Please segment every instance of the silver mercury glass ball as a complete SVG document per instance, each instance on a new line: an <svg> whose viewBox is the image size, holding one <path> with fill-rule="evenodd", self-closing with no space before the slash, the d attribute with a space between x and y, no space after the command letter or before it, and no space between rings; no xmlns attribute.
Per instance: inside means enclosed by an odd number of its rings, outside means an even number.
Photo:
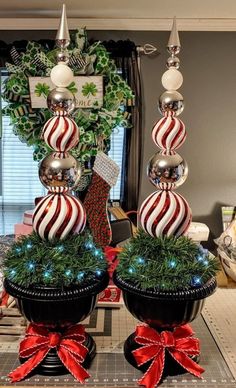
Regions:
<svg viewBox="0 0 236 388"><path fill-rule="evenodd" d="M59 113L66 114L70 113L74 110L75 106L75 98L72 92L70 92L67 88L63 87L57 87L50 92L47 98L47 105L50 110L55 113L57 112Z"/></svg>
<svg viewBox="0 0 236 388"><path fill-rule="evenodd" d="M58 64L60 62L62 62L66 64L70 63L69 62L69 55L67 51L59 51L56 56Z"/></svg>
<svg viewBox="0 0 236 388"><path fill-rule="evenodd" d="M159 98L158 106L160 113L164 114L167 112L171 112L177 116L183 111L184 107L184 102L183 97L178 91L172 90L166 90Z"/></svg>
<svg viewBox="0 0 236 388"><path fill-rule="evenodd" d="M156 153L148 162L147 174L150 181L153 185L160 189L174 189L178 187L184 183L188 175L188 167L186 162L179 154L172 151L168 154L163 154L167 152L166 151L162 152Z"/></svg>
<svg viewBox="0 0 236 388"><path fill-rule="evenodd" d="M166 64L167 68L175 67L173 68L178 69L179 69L180 65L180 59L178 57L172 56L168 58Z"/></svg>
<svg viewBox="0 0 236 388"><path fill-rule="evenodd" d="M46 156L41 162L39 166L39 178L41 182L49 191L56 192L65 192L76 188L79 182L79 180L82 174L82 170L79 163L73 156L66 152L65 153L59 152L53 152Z"/></svg>
<svg viewBox="0 0 236 388"><path fill-rule="evenodd" d="M175 55L179 54L181 49L181 46L175 45L169 45L171 46L167 46L167 50L170 54Z"/></svg>

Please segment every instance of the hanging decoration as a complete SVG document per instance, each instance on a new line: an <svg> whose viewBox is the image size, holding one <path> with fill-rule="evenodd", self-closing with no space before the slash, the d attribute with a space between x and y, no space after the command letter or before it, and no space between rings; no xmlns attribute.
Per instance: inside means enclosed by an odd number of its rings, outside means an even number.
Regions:
<svg viewBox="0 0 236 388"><path fill-rule="evenodd" d="M3 97L8 104L3 110L3 115L8 115L15 134L21 141L34 148L33 158L40 161L49 151L49 147L63 152L65 141L73 150L73 156L82 162L89 161L91 157L96 156L98 149L106 151L112 131L117 126L129 127L129 115L126 111L125 106L133 104L134 96L132 91L126 82L117 72L117 68L106 49L100 41L89 45L86 29L78 29L72 36L67 52L62 52L57 48L49 50L36 42L28 42L25 53L19 53L13 46L11 53L13 63L5 63L10 76L5 80ZM71 71L77 76L83 76L81 79L100 76L103 80L103 104L97 106L76 108L70 121L66 116L61 119L53 117L48 123L53 114L46 108L32 108L29 83L37 77L49 77L52 70L52 82L58 82L59 78L61 87L67 83L68 97L67 102L71 103L71 93L77 93L77 88L75 82L71 77ZM48 98L51 88L40 78L34 88L35 95ZM81 93L86 97L96 95L97 88L96 83L87 80L84 84ZM53 130L53 125L56 121L60 121L60 126L65 126L65 133L63 138L57 139L58 130ZM78 133L75 127L75 123L79 129L81 142L74 147L74 142ZM44 129L44 140L41 136L42 127L47 123ZM56 64L58 59L65 64ZM57 90L57 94L53 96L54 101L58 94ZM68 62L69 67L65 67Z"/></svg>
<svg viewBox="0 0 236 388"><path fill-rule="evenodd" d="M89 227L92 232L95 242L103 249L110 244L112 237L112 233L110 223L108 216L107 205L110 191L117 181L119 173L119 166L110 158L102 152L99 152L95 160L93 171L92 180L84 201Z"/></svg>
<svg viewBox="0 0 236 388"><path fill-rule="evenodd" d="M167 47L168 51L172 56L167 60L167 69L162 77L162 84L166 91L159 98L159 111L165 116L156 122L152 131L152 138L154 142L161 150L150 159L148 165L148 175L150 182L160 190L155 192L145 199L140 208L140 220L142 228L153 237L170 236L178 237L186 234L191 222L192 216L191 210L186 200L179 194L172 191L183 184L187 177L188 173L188 167L186 161L174 151L184 143L186 136L185 124L175 116L180 115L184 108L184 103L183 96L177 91L181 86L183 82L183 77L179 69L180 63L179 58L175 55L179 54L181 48L177 29L175 19Z"/></svg>

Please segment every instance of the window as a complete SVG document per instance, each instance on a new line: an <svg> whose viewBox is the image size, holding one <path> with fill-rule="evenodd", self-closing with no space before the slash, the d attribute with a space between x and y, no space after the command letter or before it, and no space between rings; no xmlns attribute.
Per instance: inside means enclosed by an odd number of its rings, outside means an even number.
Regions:
<svg viewBox="0 0 236 388"><path fill-rule="evenodd" d="M22 222L23 212L27 209L33 208L35 197L45 195L45 190L38 178L38 162L33 161L32 153L33 149L24 144L14 134L11 126L9 117L1 116L2 126L2 138L0 142L0 195L1 219L0 234L6 234L13 233L13 225L18 222ZM121 173L123 149L124 127L118 127L114 129L111 139L111 147L108 155L120 166L120 172L118 180L115 186L111 189L110 196L112 200L120 200ZM6 78L6 73L1 69L1 84ZM1 100L2 108L7 104Z"/></svg>
<svg viewBox="0 0 236 388"><path fill-rule="evenodd" d="M120 170L117 182L115 186L110 190L110 199L113 200L118 201L120 200L121 180L121 173L123 158L123 152L124 132L124 128L119 126L114 129L111 138L111 145L110 150L108 154L110 157L112 159L117 163L120 168Z"/></svg>
<svg viewBox="0 0 236 388"><path fill-rule="evenodd" d="M38 163L33 161L32 152L32 148L21 142L13 133L9 117L2 116L1 119L2 137L0 141L0 227L0 234L12 234L14 231L14 224L22 222L23 214L25 210L30 209L34 207L34 199L35 197L44 195L45 191L38 178ZM5 71L1 71L1 85L6 77ZM5 101L1 100L1 109L6 105Z"/></svg>

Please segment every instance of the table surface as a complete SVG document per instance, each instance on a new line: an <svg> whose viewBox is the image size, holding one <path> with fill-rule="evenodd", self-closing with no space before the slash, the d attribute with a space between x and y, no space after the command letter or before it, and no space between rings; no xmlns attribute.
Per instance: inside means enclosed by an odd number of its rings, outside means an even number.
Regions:
<svg viewBox="0 0 236 388"><path fill-rule="evenodd" d="M91 376L86 383L86 386L95 387L128 387L137 385L137 380L142 376L141 372L129 365L125 359L123 353L123 343L125 339L134 329L137 322L124 307L120 309L114 310L108 308L104 309L96 309L92 315L84 322L86 330L93 336L97 344L97 354L89 370ZM160 385L164 388L169 387L221 387L228 388L235 387L235 381L216 343L210 332L204 319L200 316L191 324L194 330L201 343L201 359L200 364L206 370L201 381L187 373L182 375L169 377ZM59 387L66 386L71 387L78 386L78 383L70 374L56 377L48 377L36 375L20 383L15 384L11 384L6 375L18 365L17 351L18 341L14 343L2 343L0 338L0 386L15 386Z"/></svg>

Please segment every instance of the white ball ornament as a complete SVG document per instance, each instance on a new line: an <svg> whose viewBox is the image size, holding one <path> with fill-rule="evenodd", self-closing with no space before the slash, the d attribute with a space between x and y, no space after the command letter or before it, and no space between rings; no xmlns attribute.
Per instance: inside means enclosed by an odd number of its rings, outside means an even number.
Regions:
<svg viewBox="0 0 236 388"><path fill-rule="evenodd" d="M163 74L162 79L162 83L163 87L167 90L175 90L179 89L182 85L183 81L183 77L180 71L174 68L170 68Z"/></svg>
<svg viewBox="0 0 236 388"><path fill-rule="evenodd" d="M53 83L55 85L58 87L67 87L73 80L73 73L71 69L65 64L64 63L60 63L58 64L52 68L50 76Z"/></svg>

